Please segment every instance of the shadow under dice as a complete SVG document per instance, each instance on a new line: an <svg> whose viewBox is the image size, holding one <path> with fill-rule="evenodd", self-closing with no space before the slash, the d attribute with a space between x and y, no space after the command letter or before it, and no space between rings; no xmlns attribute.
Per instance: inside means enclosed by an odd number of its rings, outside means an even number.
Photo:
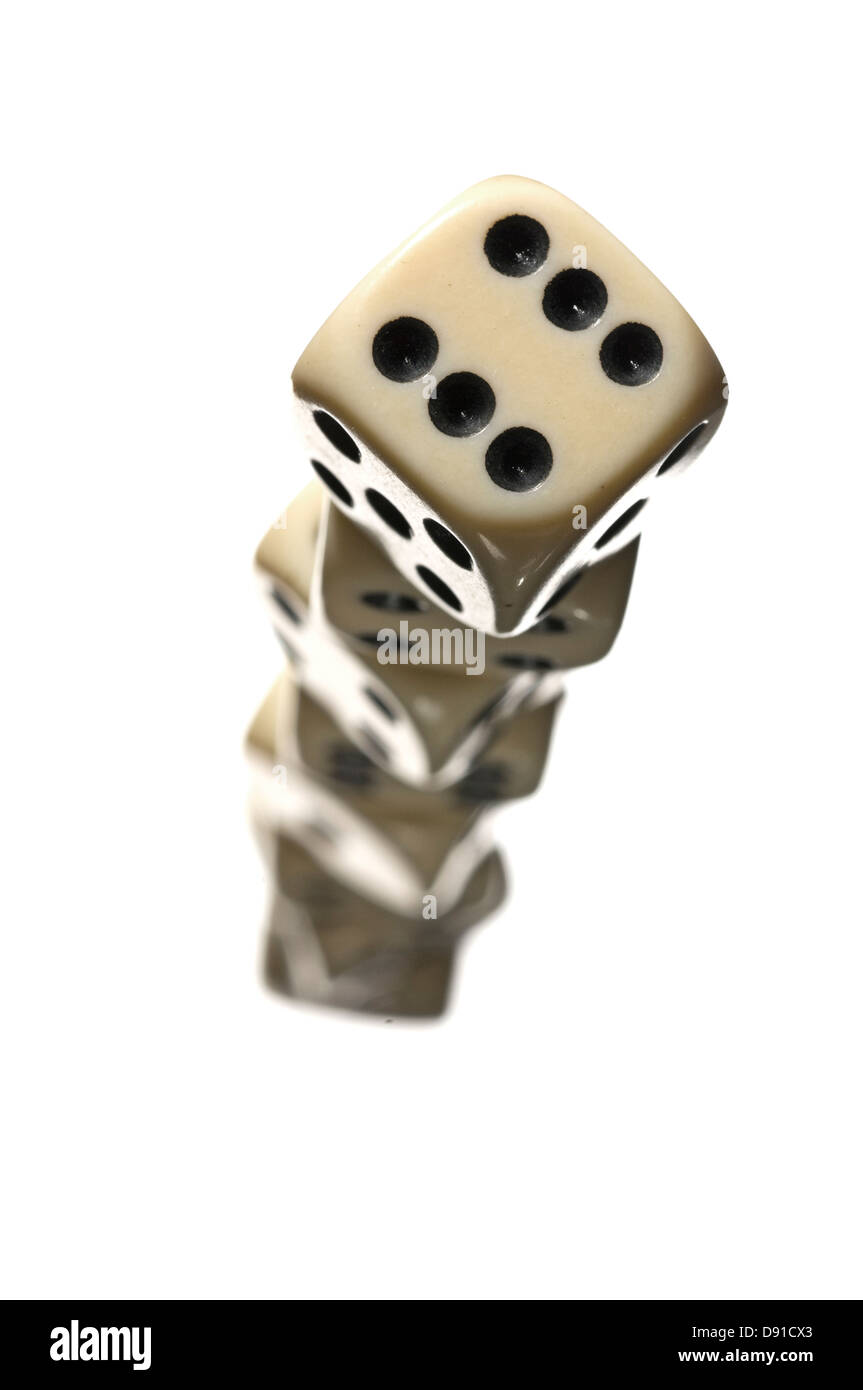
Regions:
<svg viewBox="0 0 863 1390"><path fill-rule="evenodd" d="M628 545L644 522L648 504L702 449L720 422L727 394L721 366L698 328L663 285L599 223L563 196L531 180L504 176L481 183L458 198L365 278L323 325L294 368L294 388L311 463L338 507L377 535L396 568L430 600L486 634L508 636L533 628L560 589L576 572Z"/></svg>

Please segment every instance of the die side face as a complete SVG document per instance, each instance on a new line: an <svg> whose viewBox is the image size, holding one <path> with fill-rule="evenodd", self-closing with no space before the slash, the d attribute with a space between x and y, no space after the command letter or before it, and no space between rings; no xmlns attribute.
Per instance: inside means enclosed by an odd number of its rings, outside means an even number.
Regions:
<svg viewBox="0 0 863 1390"><path fill-rule="evenodd" d="M381 770L365 785L320 775L333 766L327 760L323 737L337 735L341 748L348 746L325 711L297 685L286 670L278 681L276 691L276 760L291 774L299 771L310 795L325 808L325 818L344 841L347 827L359 836L368 835L370 843L382 845L405 863L417 885L431 890L440 875L450 898L461 892L480 855L488 851L488 835L483 806L400 785Z"/></svg>
<svg viewBox="0 0 863 1390"><path fill-rule="evenodd" d="M271 914L270 934L312 960L308 974L313 982L323 972L331 978L391 951L414 952L446 950L468 930L484 921L500 907L506 892L505 874L499 852L493 849L474 870L460 899L450 911L432 919L423 915L426 905L418 900L414 913L408 917L389 911L341 883L313 860L299 843L286 836L277 836L269 857L275 860L278 889Z"/></svg>
<svg viewBox="0 0 863 1390"><path fill-rule="evenodd" d="M412 785L435 780L443 787L457 780L497 723L508 716L533 692L541 675L532 670L495 668L483 676L465 680L454 666L444 666L445 677L440 683L428 681L429 666L381 664L376 650L361 642L351 646L332 630L321 581L319 550L327 545L329 528L335 518L343 522L345 547L358 535L357 528L343 520L315 482L287 507L257 549L256 570L265 592L271 620L301 682L331 711L352 738L382 767ZM347 572L353 551L334 564Z"/></svg>
<svg viewBox="0 0 863 1390"><path fill-rule="evenodd" d="M528 796L537 788L546 764L551 736L561 697L553 697L513 717L498 732L464 776L445 792L431 792L405 786L386 773L348 737L320 704L300 689L285 706L285 717L291 726L283 730L284 744L312 775L321 779L357 809L380 808L383 813L395 813L423 821L445 811L451 817L446 821L454 834L460 833L461 821L452 811Z"/></svg>
<svg viewBox="0 0 863 1390"><path fill-rule="evenodd" d="M263 979L268 988L295 1001L327 1008L390 1018L430 1019L439 1017L446 1008L456 948L451 944L382 944L375 949L371 939L362 953L343 962L338 958L339 942L291 900L275 897L263 958ZM337 952L332 962L326 952Z"/></svg>
<svg viewBox="0 0 863 1390"><path fill-rule="evenodd" d="M302 890L280 896L278 916L275 911L270 929L287 938L306 931L313 933L328 976L334 976L375 954L394 945L409 946L414 924L361 897L321 870L322 886L311 896ZM287 906L292 903L293 913Z"/></svg>
<svg viewBox="0 0 863 1390"><path fill-rule="evenodd" d="M354 654L330 640L320 612L315 583L318 548L326 523L327 501L322 487L314 481L283 512L258 546L254 566L266 595L270 619L296 673L326 700L357 719L357 734L383 764L404 765L409 775L419 778L429 773L428 761L419 731L398 701L375 676L369 674Z"/></svg>
<svg viewBox="0 0 863 1390"><path fill-rule="evenodd" d="M489 820L482 807L444 805L432 815L406 816L403 811L336 791L306 770L285 739L286 707L296 695L287 672L283 673L267 696L248 733L247 749L253 769L253 803L258 820L299 840L327 870L356 890L400 913L412 913L421 894L432 891L438 898L439 912L447 911L458 902L475 869L491 850Z"/></svg>
<svg viewBox="0 0 863 1390"><path fill-rule="evenodd" d="M439 790L448 787L458 779L501 725L514 716L536 690L542 678L536 671L496 671L483 678L473 680L456 673L429 677L427 667L395 665L378 667L381 672L380 683L390 704L397 710L398 719L389 726L389 741L396 739L395 731L402 720L410 723L422 745L426 772L418 778L404 762L399 763L395 755L385 761L386 767L403 781ZM370 745L370 751L376 757L376 749Z"/></svg>
<svg viewBox="0 0 863 1390"><path fill-rule="evenodd" d="M322 327L297 364L293 381L309 426L309 443L319 442L338 481L350 490L355 516L378 532L398 568L428 592L438 592L416 569L419 562L456 598L466 619L490 632L519 632L550 594L556 576L600 554L604 533L628 510L655 493L684 460L662 467L678 449L696 451L717 425L725 404L721 366L699 330L670 293L621 243L567 198L529 180L500 177L470 189L368 276ZM325 436L329 416L351 435L346 452ZM584 508L587 525L572 528L576 508Z"/></svg>
<svg viewBox="0 0 863 1390"><path fill-rule="evenodd" d="M430 837L443 843L448 839L456 839L467 829L471 818L469 814L454 812L445 800L437 793L405 785L389 774L349 737L317 700L285 679L283 690L277 748L286 759L295 760L313 777L328 785L342 802L364 816L370 816L381 822L392 816L420 819L428 823Z"/></svg>
<svg viewBox="0 0 863 1390"><path fill-rule="evenodd" d="M418 588L408 582L369 533L331 506L328 510L327 530L320 575L322 609L328 621L343 638L353 642L364 659L380 665L379 656L395 655L388 647L397 641L401 648L410 632L451 633L454 640L427 646L428 661L421 663L430 675L477 668L477 633L460 625L455 616L432 603ZM482 671L475 671L472 680L482 679ZM444 656L446 661L434 661L435 654ZM423 656L415 643L415 658Z"/></svg>
<svg viewBox="0 0 863 1390"><path fill-rule="evenodd" d="M417 902L414 912L408 917L382 909L377 902L356 893L321 866L299 841L260 825L256 828L266 857L271 865L279 894L296 901L308 911L315 911L318 921L338 924L381 922L405 941L439 935L452 938L482 920L502 904L506 890L506 876L499 850L494 849L482 859L472 874L459 901L451 911L434 918L424 916L425 903Z"/></svg>
<svg viewBox="0 0 863 1390"><path fill-rule="evenodd" d="M403 577L372 537L330 506L320 576L323 609L328 622L372 665L379 664L379 654L391 655L390 645L399 641L399 660L414 661L430 674L473 671L472 680L482 679L479 673L566 670L598 661L609 652L622 623L633 578L639 543L637 538L615 553L576 573L561 594L528 630L517 638L490 638L463 627Z"/></svg>
<svg viewBox="0 0 863 1390"><path fill-rule="evenodd" d="M363 661L347 644L334 640L323 615L315 579L317 544L325 529L329 509L323 489L315 482L287 507L265 537L256 553L256 571L265 593L269 615L280 641L300 679L332 710L353 736L381 766L390 768L411 783L439 775L445 782L458 776L458 765L447 771L449 759L461 757L461 737L479 737L482 709L498 698L505 681L498 675L484 688L449 686L436 700L425 696L425 683L417 679L417 673Z"/></svg>
<svg viewBox="0 0 863 1390"><path fill-rule="evenodd" d="M490 639L487 648L491 661L504 670L569 670L599 661L608 654L622 626L632 584L640 541L637 537L605 559L573 572L542 609L534 625L518 636L501 640Z"/></svg>
<svg viewBox="0 0 863 1390"><path fill-rule="evenodd" d="M331 712L338 705L337 717L343 725L345 709L363 712L360 724L355 727L356 740L379 762L403 781L447 786L459 778L501 721L510 717L536 691L543 673L532 669L514 670L499 666L468 676L463 665L444 663L438 673L430 676L431 666L381 658L396 655L368 642L357 642L349 651L340 629L334 644L347 662L354 662L365 677L357 682L355 672L346 671L344 678L323 681L312 688L311 681L319 673L323 655L308 663L303 678ZM310 608L329 626L334 618L328 598L328 576L359 574L364 564L357 549L370 543L325 500L320 529L323 562L316 567ZM421 759L404 746L403 731L412 731L423 752ZM475 633L465 633L465 651L476 652ZM389 619L393 614L365 603L370 611ZM356 695L348 698L349 680L356 686ZM335 528L334 544L330 545L330 527ZM338 700L332 700L332 691L340 692ZM375 726L368 722L378 715ZM370 726L374 737L366 737Z"/></svg>
<svg viewBox="0 0 863 1390"><path fill-rule="evenodd" d="M419 948L403 953L394 953L386 959L378 957L358 970L368 994L361 1011L372 1015L422 1020L437 1018L445 1011L449 996L454 966L454 951L452 947Z"/></svg>
<svg viewBox="0 0 863 1390"><path fill-rule="evenodd" d="M299 766L283 762L283 704L288 678L286 672L269 690L247 734L246 749L253 772L252 803L257 824L299 840L316 861L350 886L399 911L412 908L418 889L417 875L393 841L367 818L358 816L354 810L303 773Z"/></svg>
<svg viewBox="0 0 863 1390"><path fill-rule="evenodd" d="M466 804L489 804L531 796L538 788L545 772L554 726L564 697L562 692L520 713L494 737L471 768L452 788L451 794L454 799Z"/></svg>

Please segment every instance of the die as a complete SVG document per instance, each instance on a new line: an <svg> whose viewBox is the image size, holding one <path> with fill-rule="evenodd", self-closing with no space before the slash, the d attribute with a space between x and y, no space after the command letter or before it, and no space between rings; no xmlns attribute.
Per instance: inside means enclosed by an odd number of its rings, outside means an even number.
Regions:
<svg viewBox="0 0 863 1390"><path fill-rule="evenodd" d="M316 482L287 507L258 547L255 564L271 620L300 680L372 759L405 782L430 788L449 786L466 772L494 731L536 693L544 677L540 670L499 668L466 678L456 668L429 681L427 669L408 665L384 665L345 641L326 620L317 558L335 511Z"/></svg>
<svg viewBox="0 0 863 1390"><path fill-rule="evenodd" d="M381 656L389 658L395 650L401 662L417 661L424 672L469 674L478 670L533 671L566 670L596 662L608 654L621 627L631 587L640 539L636 538L610 556L576 572L567 590L534 626L517 638L492 638L458 624L403 577L370 534L354 524L335 507L329 507L318 577L322 615L373 670L379 669Z"/></svg>
<svg viewBox="0 0 863 1390"><path fill-rule="evenodd" d="M519 635L535 624L579 570L627 545L643 526L646 505L700 452L722 420L727 393L720 363L695 324L664 286L608 231L564 196L528 179L501 176L470 188L368 275L324 323L294 367L293 382L299 417L313 467L340 508L377 535L398 570L437 604L489 635Z"/></svg>
<svg viewBox="0 0 863 1390"><path fill-rule="evenodd" d="M519 799L530 795L537 789L545 768L552 733L563 695L556 683L545 682L532 701L501 726L466 774L448 789L429 791L406 785L388 774L349 739L324 707L285 676L281 699L281 726L276 735L276 758L299 766L362 811L375 810L422 819L439 809Z"/></svg>
<svg viewBox="0 0 863 1390"><path fill-rule="evenodd" d="M336 791L307 771L290 753L280 733L293 719L287 708L297 695L286 670L273 686L256 715L247 735L246 748L252 771L252 816L271 828L298 840L330 874L362 894L400 914L412 915L426 898L433 899L437 913L446 912L457 903L473 872L492 847L491 817L486 803L439 804L434 796L419 804L417 792L412 812L342 786Z"/></svg>
<svg viewBox="0 0 863 1390"><path fill-rule="evenodd" d="M358 895L326 871L298 841L258 823L255 834L278 893L318 912L318 929L328 970L335 974L384 944L404 944L435 939L455 940L494 913L502 904L506 894L506 874L502 858L496 847L490 850L473 871L457 904L450 912L434 917L426 915L426 906L409 916L382 911L378 903Z"/></svg>
<svg viewBox="0 0 863 1390"><path fill-rule="evenodd" d="M274 897L269 931L266 939L263 972L265 984L274 992L289 997L292 1001L367 1014L410 1019L437 1018L444 1012L449 995L456 948L445 942L384 947L359 959L355 964L331 975L324 964L314 917L292 900Z"/></svg>
<svg viewBox="0 0 863 1390"><path fill-rule="evenodd" d="M277 886L271 910L265 953L265 979L279 992L330 1006L407 1015L441 1013L445 1002L455 946L469 929L487 920L500 908L506 893L505 871L499 853L494 849L476 868L455 908L438 918L400 916L381 909L379 905L351 891L330 875L293 839L258 830Z"/></svg>

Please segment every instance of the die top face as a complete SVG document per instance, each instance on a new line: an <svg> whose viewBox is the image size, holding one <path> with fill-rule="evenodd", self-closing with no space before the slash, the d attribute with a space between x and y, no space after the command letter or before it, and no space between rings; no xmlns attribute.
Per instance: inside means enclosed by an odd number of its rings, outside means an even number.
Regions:
<svg viewBox="0 0 863 1390"><path fill-rule="evenodd" d="M344 421L398 478L430 502L469 544L488 535L505 547L507 534L533 529L539 532L569 527L574 506L585 507L590 522L703 421L724 408L722 368L697 326L665 287L609 232L565 196L531 180L501 176L471 187L369 274L328 319L302 355L293 374L296 392Z"/></svg>

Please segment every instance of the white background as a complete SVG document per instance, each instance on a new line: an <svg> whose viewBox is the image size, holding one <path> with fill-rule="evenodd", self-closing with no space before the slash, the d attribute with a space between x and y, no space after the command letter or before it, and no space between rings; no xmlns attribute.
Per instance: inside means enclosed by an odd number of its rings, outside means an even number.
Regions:
<svg viewBox="0 0 863 1390"><path fill-rule="evenodd" d="M859 683L860 331L854 47L846 5L595 6L45 3L5 4L0 35L3 655L3 1293L22 1296L536 1299L861 1296ZM525 174L559 187L608 225L673 289L713 342L731 381L731 403L719 437L651 521L624 630L609 660L574 677L544 790L501 820L515 890L505 911L465 949L453 1010L439 1026L384 1025L297 1009L262 992L256 970L267 888L245 828L242 730L280 662L249 575L256 540L308 475L290 432L289 369L324 316L374 262L462 187L501 171Z"/></svg>

